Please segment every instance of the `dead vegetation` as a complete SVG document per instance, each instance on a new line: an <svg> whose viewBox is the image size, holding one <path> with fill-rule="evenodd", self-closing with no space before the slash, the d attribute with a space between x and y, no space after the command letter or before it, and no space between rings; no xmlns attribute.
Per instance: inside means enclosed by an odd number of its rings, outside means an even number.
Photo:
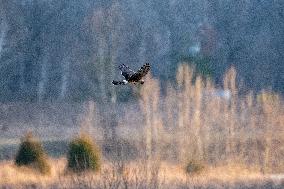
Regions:
<svg viewBox="0 0 284 189"><path fill-rule="evenodd" d="M263 175L284 172L284 132L283 128L284 118L283 99L278 95L269 91L263 91L257 94L250 92L241 95L235 81L237 74L234 69L230 69L224 78L224 89L218 88L210 81L194 75L194 71L186 65L181 65L176 76L176 85L169 84L165 94L161 94L158 80L149 77L146 85L135 92L140 94L139 102L120 106L116 109L115 103L110 109L102 107L97 103L91 102L86 105L85 116L82 120L80 129L90 134L98 142L103 154L102 168L99 173L86 173L78 175L66 172L66 159L56 159L50 160L52 165L51 175L47 176L39 175L25 168L16 168L10 161L1 163L0 172L0 185L4 187L22 187L34 185L39 188L176 188L189 188L193 187L214 188L240 188L244 187L257 188L282 188L283 181L275 183ZM202 162L198 167L196 174L185 174L188 163L193 161ZM122 116L115 115L119 108ZM105 116L104 114L117 116Z"/></svg>
<svg viewBox="0 0 284 189"><path fill-rule="evenodd" d="M212 167L208 167L197 175L193 175L189 176L185 171L183 167L177 164L173 164L166 162L152 162L150 170L147 170L147 166L144 161L126 162L117 161L113 162L104 162L102 168L99 173L90 172L86 172L83 174L77 174L67 171L66 168L67 161L63 158L59 159L49 159L50 163L52 166L50 175L45 175L39 174L31 169L22 167L20 168L16 167L11 161L1 163L0 166L1 170L0 175L0 186L4 188L72 188L103 188L107 189L112 188L180 188L196 187L210 188L222 188L227 186L231 188L243 186L253 186L256 188L260 188L266 185L270 187L275 188L283 186L284 182L273 182L270 178L265 178L262 174L254 172L256 170L250 170L239 164L227 166Z"/></svg>

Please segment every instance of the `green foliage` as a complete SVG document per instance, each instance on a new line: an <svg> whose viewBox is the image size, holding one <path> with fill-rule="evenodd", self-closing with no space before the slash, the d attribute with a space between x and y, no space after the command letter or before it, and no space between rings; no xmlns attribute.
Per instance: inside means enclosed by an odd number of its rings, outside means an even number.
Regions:
<svg viewBox="0 0 284 189"><path fill-rule="evenodd" d="M33 137L31 133L29 133L23 138L18 151L15 159L15 163L17 166L21 166L26 165L24 166L29 166L38 170L42 173L45 174L50 173L50 166L47 161L47 157L44 151L40 142Z"/></svg>
<svg viewBox="0 0 284 189"><path fill-rule="evenodd" d="M186 173L189 174L198 174L204 169L204 165L199 161L193 160L191 160L187 163L186 168Z"/></svg>
<svg viewBox="0 0 284 189"><path fill-rule="evenodd" d="M71 142L69 146L68 157L68 168L71 170L75 172L81 172L86 170L97 171L99 170L101 165L100 158L100 152L99 148L95 145L90 137L86 135L82 135L77 138L76 138L72 141Z"/></svg>

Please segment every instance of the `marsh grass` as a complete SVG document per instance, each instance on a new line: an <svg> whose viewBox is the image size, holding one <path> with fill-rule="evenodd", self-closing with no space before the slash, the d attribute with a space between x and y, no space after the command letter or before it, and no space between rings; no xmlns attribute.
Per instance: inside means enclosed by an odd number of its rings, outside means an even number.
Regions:
<svg viewBox="0 0 284 189"><path fill-rule="evenodd" d="M140 90L139 101L121 105L113 106L109 109L101 107L97 103L94 109L87 106L87 130L93 138L100 139L100 146L102 150L101 169L97 173L87 172L80 174L66 174L63 170L56 167L56 160L51 161L52 167L50 176L42 176L16 168L7 163L2 163L1 184L14 185L21 183L41 185L56 188L192 188L196 187L207 188L241 188L245 187L256 188L283 188L284 181L276 183L263 175L284 173L284 134L283 130L284 120L283 98L269 90L264 90L258 93L248 92L244 94L240 94L237 83L237 74L233 68L229 69L224 78L223 85L224 89L220 89L209 80L195 76L194 71L186 63L179 67L175 83L169 84L162 95L158 81L150 76ZM188 160L199 160L204 165L204 169L194 168L198 164L194 163L188 164ZM190 170L198 170L196 174L187 174L185 165L190 165ZM68 167L68 161L59 160L60 167ZM110 128L102 124L113 122L118 124ZM123 112L113 120L108 115L115 115L116 112ZM86 158L83 158L82 168L86 166ZM80 156L83 152L74 150L78 152L74 157ZM107 136L110 132L115 138ZM75 141L76 147L79 142ZM75 165L77 160L74 158Z"/></svg>
<svg viewBox="0 0 284 189"><path fill-rule="evenodd" d="M186 165L185 170L187 174L192 175L201 173L205 168L204 163L203 163L200 161L194 160L190 160Z"/></svg>
<svg viewBox="0 0 284 189"><path fill-rule="evenodd" d="M265 177L260 173L239 164L214 167L208 167L203 171L196 175L188 175L182 166L178 164L173 164L166 162L151 162L152 165L160 164L157 166L151 166L150 171L151 173L149 178L145 177L147 172L144 161L138 161L128 162L124 164L123 169L121 169L121 165L113 162L104 162L99 173L85 172L81 174L71 173L66 174L65 168L67 164L67 160L64 158L59 159L52 159L48 160L51 165L51 174L47 175L38 174L35 170L15 166L11 161L1 162L0 165L1 170L0 175L0 186L8 188L84 188L103 188L107 189L112 188L180 188L196 187L211 188L221 188L225 186L232 188L237 188L241 186L255 186L256 189L266 185L268 187L275 188L283 186L284 182L279 182L277 183Z"/></svg>
<svg viewBox="0 0 284 189"><path fill-rule="evenodd" d="M150 77L148 79L147 84L141 91L141 100L140 104L144 119L144 141L146 157L163 158L183 164L189 159L197 159L202 161L209 165L225 165L231 163L241 163L247 166L247 168L256 167L264 173L284 172L283 162L284 154L284 134L283 130L284 120L284 106L282 97L274 92L268 90L264 90L258 93L249 92L240 94L237 79L237 74L234 68L230 68L223 78L223 89L217 87L210 80L194 75L195 71L185 63L178 68L175 84L169 84L165 95L160 95L160 90L158 82Z"/></svg>
<svg viewBox="0 0 284 189"><path fill-rule="evenodd" d="M30 133L28 133L22 140L17 153L15 160L15 164L18 166L27 166L34 169L38 170L41 174L46 174L50 173L50 166L47 161L47 156L40 142Z"/></svg>
<svg viewBox="0 0 284 189"><path fill-rule="evenodd" d="M101 153L97 145L95 144L90 136L86 134L81 134L80 136L72 140L70 144L69 145L69 149L67 157L68 163L68 169L75 172L81 172L89 170L94 171L99 171L99 170L101 166Z"/></svg>

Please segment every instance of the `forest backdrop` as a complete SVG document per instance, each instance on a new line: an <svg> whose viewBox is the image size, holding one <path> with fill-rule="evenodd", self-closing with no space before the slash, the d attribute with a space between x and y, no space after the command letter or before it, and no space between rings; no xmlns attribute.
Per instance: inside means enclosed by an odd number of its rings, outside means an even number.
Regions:
<svg viewBox="0 0 284 189"><path fill-rule="evenodd" d="M268 1L253 0L249 1L220 0L216 1L202 0L160 0L120 0L80 0L46 0L42 1L32 0L0 0L0 102L7 102L23 101L27 102L58 101L77 101L92 100L105 102L118 100L123 101L128 100L131 93L129 88L118 89L111 86L111 80L121 78L117 69L118 64L125 63L135 70L139 68L143 63L148 62L152 65L152 73L155 78L159 78L163 89L167 81L174 82L177 67L181 63L193 64L202 75L211 77L216 84L222 86L222 78L226 71L233 65L237 71L237 81L242 93L250 89L257 91L268 88L284 94L284 53L284 2L280 0Z"/></svg>

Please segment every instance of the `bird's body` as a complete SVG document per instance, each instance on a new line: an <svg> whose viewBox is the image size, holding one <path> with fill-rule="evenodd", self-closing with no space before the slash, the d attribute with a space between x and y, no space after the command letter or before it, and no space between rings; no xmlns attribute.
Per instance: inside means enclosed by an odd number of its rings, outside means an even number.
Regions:
<svg viewBox="0 0 284 189"><path fill-rule="evenodd" d="M137 84L136 83L144 84L144 80L142 78L149 72L150 68L150 64L149 63L145 63L137 72L132 71L129 67L124 64L123 64L118 67L121 71L121 75L124 76L125 80L119 81L112 80L112 84L117 85L125 85L129 83Z"/></svg>

